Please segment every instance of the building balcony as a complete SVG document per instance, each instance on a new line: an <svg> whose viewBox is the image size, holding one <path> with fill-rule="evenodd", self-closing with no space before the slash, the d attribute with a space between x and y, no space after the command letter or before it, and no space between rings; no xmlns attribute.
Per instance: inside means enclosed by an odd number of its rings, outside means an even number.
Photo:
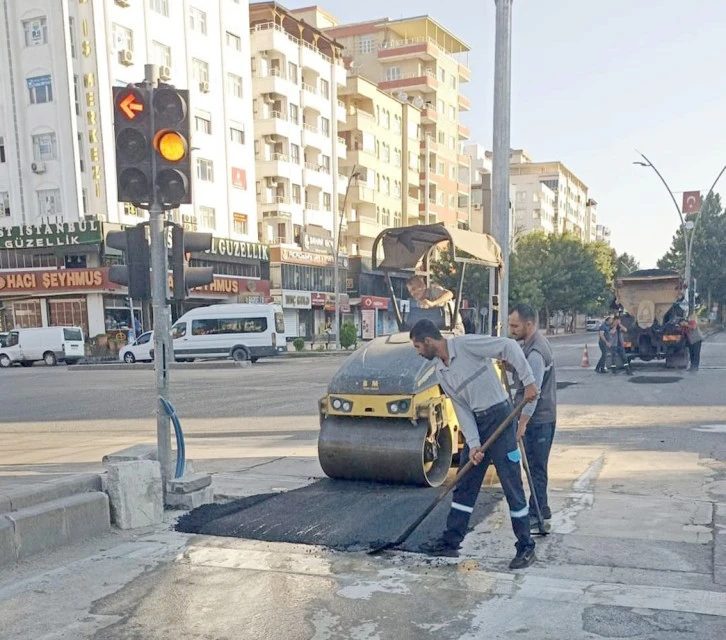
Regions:
<svg viewBox="0 0 726 640"><path fill-rule="evenodd" d="M421 115L421 120L422 124L436 124L438 121L438 112L432 107L427 107L422 110Z"/></svg>
<svg viewBox="0 0 726 640"><path fill-rule="evenodd" d="M290 85L284 72L278 69L270 69L266 75L257 75L253 80L253 88L255 95L274 93L280 95L286 95L290 90Z"/></svg>
<svg viewBox="0 0 726 640"><path fill-rule="evenodd" d="M322 134L318 128L309 124L303 124L303 134L302 139L304 147L311 147L323 152L327 155L330 155L332 151L332 144L330 138Z"/></svg>
<svg viewBox="0 0 726 640"><path fill-rule="evenodd" d="M425 139L420 141L420 150L424 153L428 147L429 152L434 153L439 152L439 144L433 136L426 136Z"/></svg>
<svg viewBox="0 0 726 640"><path fill-rule="evenodd" d="M251 49L253 53L261 51L275 51L283 54L289 59L296 59L299 55L299 44L296 38L291 36L283 29L278 25L271 22L256 25L250 29L251 41Z"/></svg>
<svg viewBox="0 0 726 640"><path fill-rule="evenodd" d="M440 56L440 51L436 45L425 38L421 37L394 41L389 41L378 49L377 56L381 62L393 62L414 59L418 59L426 61L434 61L439 54Z"/></svg>
<svg viewBox="0 0 726 640"><path fill-rule="evenodd" d="M348 164L352 163L368 167L374 167L379 162L375 155L375 151L369 151L361 149L348 149L346 159Z"/></svg>
<svg viewBox="0 0 726 640"><path fill-rule="evenodd" d="M331 192L332 190L332 177L329 172L326 172L322 166L312 163L306 162L304 166L304 181L306 185L316 187Z"/></svg>
<svg viewBox="0 0 726 640"><path fill-rule="evenodd" d="M305 83L302 84L301 101L301 107L313 110L327 118L330 110L330 101L322 96L315 87Z"/></svg>
<svg viewBox="0 0 726 640"><path fill-rule="evenodd" d="M407 218L410 220L414 219L417 220L420 214L419 211L419 206L420 204L418 198L407 197Z"/></svg>
<svg viewBox="0 0 726 640"><path fill-rule="evenodd" d="M466 140L470 139L470 129L464 125L459 123L458 128L458 134L459 140Z"/></svg>
<svg viewBox="0 0 726 640"><path fill-rule="evenodd" d="M337 139L337 143L338 145L337 149L338 157L338 161L347 159L347 147L345 139L339 136Z"/></svg>
<svg viewBox="0 0 726 640"><path fill-rule="evenodd" d="M471 81L471 71L468 66L459 63L458 68L459 82L462 83Z"/></svg>
<svg viewBox="0 0 726 640"><path fill-rule="evenodd" d="M384 230L384 226L378 223L375 218L359 217L355 220L350 220L348 224L348 233L349 237L362 238L370 238L374 239L378 236L380 232Z"/></svg>
<svg viewBox="0 0 726 640"><path fill-rule="evenodd" d="M458 105L460 111L471 111L471 100L467 97L459 93L458 96Z"/></svg>
<svg viewBox="0 0 726 640"><path fill-rule="evenodd" d="M347 114L346 107L344 102L338 99L336 109L336 116L339 123L345 123L347 119Z"/></svg>
<svg viewBox="0 0 726 640"><path fill-rule="evenodd" d="M268 116L255 119L254 125L255 127L255 132L257 136L272 135L279 135L288 139L290 132L291 125L289 122L286 114L280 112L272 111Z"/></svg>
<svg viewBox="0 0 726 640"><path fill-rule="evenodd" d="M356 130L370 132L375 132L376 128L376 123L374 115L360 109L356 109L353 113L348 114L345 123L341 128L342 131L354 131Z"/></svg>
<svg viewBox="0 0 726 640"><path fill-rule="evenodd" d="M287 154L273 154L268 158L258 159L256 165L257 177L272 177L283 176L299 183L302 176L302 169L299 164L292 162L290 158Z"/></svg>
<svg viewBox="0 0 726 640"><path fill-rule="evenodd" d="M279 217L285 217L290 218L293 212L302 208L301 204L293 202L290 198L281 196L267 196L258 202L258 207L264 218L274 217L269 214L279 213Z"/></svg>
<svg viewBox="0 0 726 640"><path fill-rule="evenodd" d="M375 202L375 191L370 187L353 183L349 193L349 201L353 203L360 202L374 204Z"/></svg>
<svg viewBox="0 0 726 640"><path fill-rule="evenodd" d="M383 77L379 84L379 88L384 91L403 90L415 90L424 93L433 93L438 89L439 83L432 69L426 69L421 72L412 72L406 73L395 79Z"/></svg>
<svg viewBox="0 0 726 640"><path fill-rule="evenodd" d="M330 77L332 60L329 56L320 51L311 44L304 41L299 41L302 47L302 54L300 59L302 67L311 69L324 78ZM343 76L345 78L345 70L341 69Z"/></svg>

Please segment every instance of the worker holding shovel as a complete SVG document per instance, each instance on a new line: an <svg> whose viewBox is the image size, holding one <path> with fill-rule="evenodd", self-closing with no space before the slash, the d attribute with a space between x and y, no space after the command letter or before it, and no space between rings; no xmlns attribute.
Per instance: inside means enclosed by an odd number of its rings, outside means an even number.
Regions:
<svg viewBox="0 0 726 640"><path fill-rule="evenodd" d="M532 370L519 346L514 340L482 335L465 335L445 339L433 322L422 318L410 331L410 337L419 354L429 360L436 360L436 374L441 387L453 403L466 444L461 456L461 468L471 459L476 466L462 476L456 485L445 531L439 540L422 546L422 550L430 554L456 557L465 534L489 463L494 464L509 506L512 525L516 538L516 555L509 565L510 569L520 569L531 565L535 560L535 545L530 532L529 510L522 482L520 465L521 455L517 445L516 426L512 422L486 450L481 445L512 412L513 408L495 371L493 359L504 360L513 367L523 385L523 400L530 403L537 398L539 393Z"/></svg>

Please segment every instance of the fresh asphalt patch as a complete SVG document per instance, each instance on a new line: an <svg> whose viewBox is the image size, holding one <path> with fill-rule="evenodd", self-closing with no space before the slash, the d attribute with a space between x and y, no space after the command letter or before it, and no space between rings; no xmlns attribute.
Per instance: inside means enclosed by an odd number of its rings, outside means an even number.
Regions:
<svg viewBox="0 0 726 640"><path fill-rule="evenodd" d="M225 504L202 506L181 517L175 527L178 532L322 546L341 551L366 551L398 538L401 534L437 496L440 489L330 479L325 478L305 487L283 493L258 495ZM438 538L443 531L452 499L448 496L433 511L400 549L417 552L421 544ZM503 496L499 487L483 487L470 522L470 527L476 526L490 514Z"/></svg>
<svg viewBox="0 0 726 640"><path fill-rule="evenodd" d="M676 376L644 376L633 376L629 378L629 382L637 384L666 384L678 382L682 380L682 377Z"/></svg>

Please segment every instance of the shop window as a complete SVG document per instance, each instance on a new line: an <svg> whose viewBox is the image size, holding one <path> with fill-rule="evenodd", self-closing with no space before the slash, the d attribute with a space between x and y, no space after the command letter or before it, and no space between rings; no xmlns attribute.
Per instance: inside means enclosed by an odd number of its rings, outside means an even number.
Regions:
<svg viewBox="0 0 726 640"><path fill-rule="evenodd" d="M42 326L42 320L40 300L30 300L19 302L12 302L12 308L11 320L13 324L12 328L34 328Z"/></svg>
<svg viewBox="0 0 726 640"><path fill-rule="evenodd" d="M87 305L85 297L76 299L48 300L48 310L49 314L48 318L49 326L74 326L82 328L85 337L89 335Z"/></svg>

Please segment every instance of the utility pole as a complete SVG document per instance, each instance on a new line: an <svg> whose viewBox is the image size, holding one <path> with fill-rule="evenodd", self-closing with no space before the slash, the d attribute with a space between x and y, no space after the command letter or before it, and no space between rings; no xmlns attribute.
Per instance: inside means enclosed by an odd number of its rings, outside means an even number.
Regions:
<svg viewBox="0 0 726 640"><path fill-rule="evenodd" d="M494 88L493 131L492 200L491 214L492 220L492 234L499 244L503 255L503 271L498 292L499 302L499 329L498 334L504 333L508 315L510 234L509 209L510 122L511 118L511 52L512 0L495 0L496 11L495 60ZM496 332L496 327L491 328Z"/></svg>
<svg viewBox="0 0 726 640"><path fill-rule="evenodd" d="M333 329L335 336L335 350L340 351L340 304L338 250L340 239L337 222L337 216L339 205L338 199L339 195L338 182L339 178L338 161L338 131L337 108L338 94L337 79L338 51L333 47L332 54L331 81L330 86L331 115L332 157L332 165L333 183L332 196L334 217L333 224L333 240L336 249L334 253L334 318Z"/></svg>

